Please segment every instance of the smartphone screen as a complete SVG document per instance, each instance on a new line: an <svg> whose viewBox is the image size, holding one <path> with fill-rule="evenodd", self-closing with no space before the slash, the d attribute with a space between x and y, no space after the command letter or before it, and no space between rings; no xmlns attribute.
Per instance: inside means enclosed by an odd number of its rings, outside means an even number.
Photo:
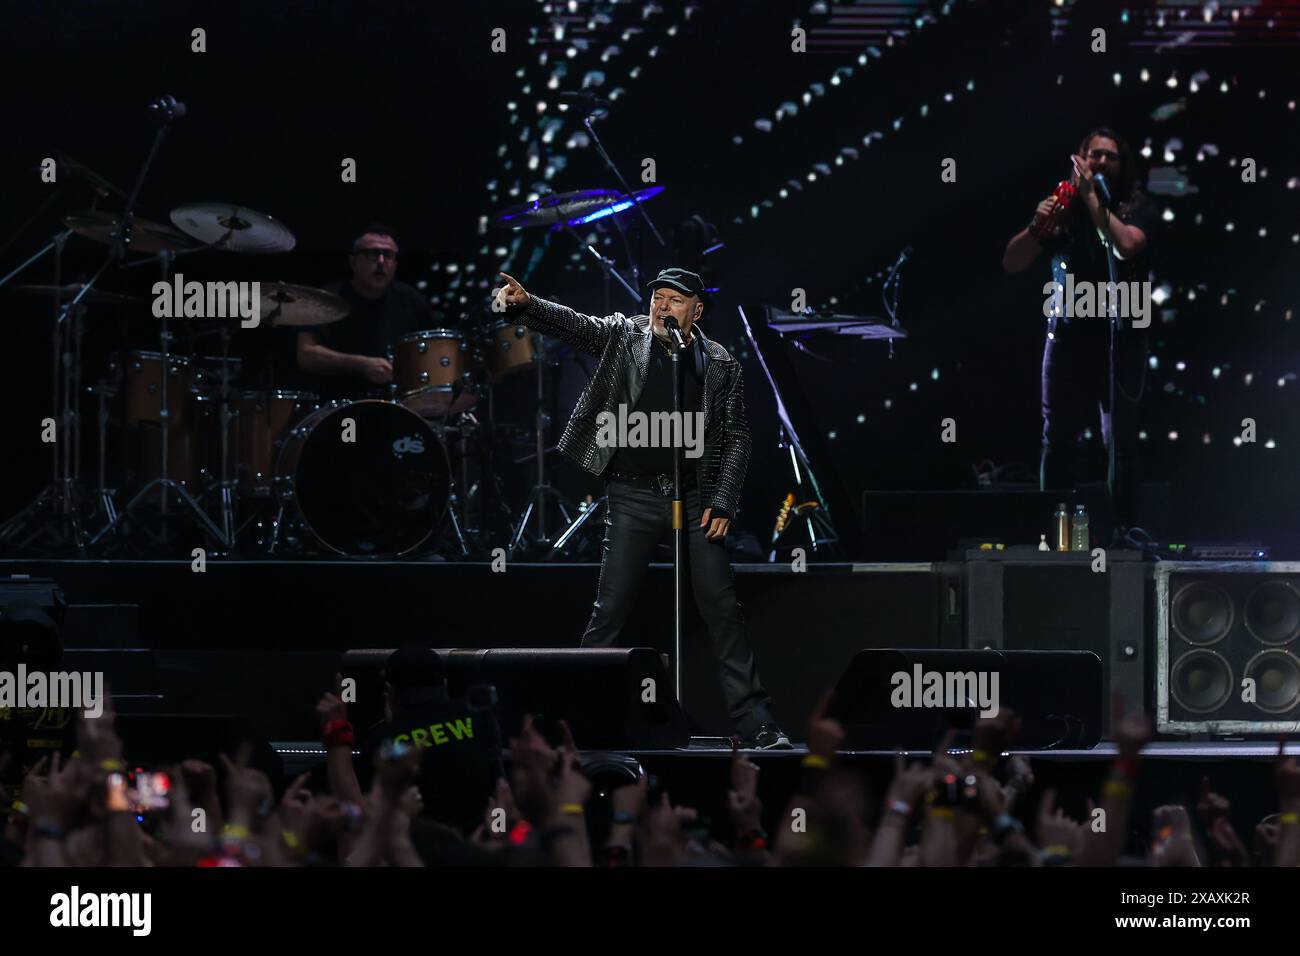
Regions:
<svg viewBox="0 0 1300 956"><path fill-rule="evenodd" d="M164 772L138 773L135 780L137 812L145 813L166 810L169 805L169 795L171 784L169 776Z"/></svg>
<svg viewBox="0 0 1300 956"><path fill-rule="evenodd" d="M107 779L107 809L111 812L125 812L131 809L127 793L127 782L125 776L119 773L111 773Z"/></svg>

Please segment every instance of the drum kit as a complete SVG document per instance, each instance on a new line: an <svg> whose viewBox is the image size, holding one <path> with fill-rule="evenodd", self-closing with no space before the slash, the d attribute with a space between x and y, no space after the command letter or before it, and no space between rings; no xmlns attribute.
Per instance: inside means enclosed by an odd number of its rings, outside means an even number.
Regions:
<svg viewBox="0 0 1300 956"><path fill-rule="evenodd" d="M541 337L498 313L467 329L432 328L403 336L389 347L393 379L386 389L354 402L324 402L313 392L279 388L257 363L231 356L232 324L240 318L187 320L185 336L171 332L168 317L158 317L157 349L121 348L111 353L99 382L82 387L82 338L91 305L142 305L142 299L93 287L114 259L124 269L158 263L165 283L177 258L213 251L257 256L287 252L297 243L290 229L270 215L233 203L202 202L171 209L169 224L93 209L63 218L64 231L54 239L55 284L18 286L17 291L54 300L52 347L57 435L52 480L38 499L0 527L0 548L24 549L55 528L80 556L100 547L153 553L202 540L211 553L246 556L420 556L447 547L454 558L488 557L499 542L512 552L541 550L553 558L591 514L552 489L546 479L545 357ZM478 454L478 481L470 482L470 464L492 434L492 391L526 372L536 375L536 484L518 521L505 503L489 455ZM272 328L314 328L346 319L350 308L342 297L317 288L280 282L260 284L261 323ZM64 242L73 236L113 248L110 260L88 283L64 284L60 274ZM611 208L622 194L593 198L590 190L571 203L504 211L512 228L563 222L568 214ZM81 476L81 398L98 403L94 488ZM116 475L133 495L123 508L109 475L110 437L120 452ZM544 512L548 499L557 503L562 526L550 526ZM488 522L499 521L508 536L492 540ZM475 410L486 397L488 413L482 421Z"/></svg>

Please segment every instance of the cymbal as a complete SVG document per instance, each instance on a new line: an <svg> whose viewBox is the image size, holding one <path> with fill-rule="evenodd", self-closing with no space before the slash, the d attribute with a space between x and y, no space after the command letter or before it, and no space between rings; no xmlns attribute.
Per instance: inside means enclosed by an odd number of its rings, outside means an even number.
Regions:
<svg viewBox="0 0 1300 956"><path fill-rule="evenodd" d="M134 217L129 251L146 254L190 251L199 247L191 239L171 226L136 217ZM100 211L87 211L63 217L64 224L77 234L104 244L111 244L120 227L120 214Z"/></svg>
<svg viewBox="0 0 1300 956"><path fill-rule="evenodd" d="M342 297L320 289L281 282L262 282L260 288L260 315L274 327L306 327L329 324L345 318L350 313L350 306Z"/></svg>
<svg viewBox="0 0 1300 956"><path fill-rule="evenodd" d="M296 244L295 236L287 227L269 215L233 203L206 202L182 205L172 210L170 216L172 223L185 234L202 243L223 250L242 253L263 254L286 252L292 250Z"/></svg>
<svg viewBox="0 0 1300 956"><path fill-rule="evenodd" d="M68 302L79 293L84 286L84 283L70 283L60 287L52 285L26 285L14 287L16 292L34 295L43 295L53 297L57 291L61 302ZM80 301L84 302L133 304L142 301L139 297L93 289Z"/></svg>
<svg viewBox="0 0 1300 956"><path fill-rule="evenodd" d="M574 226L623 211L662 192L664 186L652 186L637 191L630 197L621 191L604 189L582 190L546 195L530 202L506 208L493 217L492 225L501 228L525 228L565 224Z"/></svg>

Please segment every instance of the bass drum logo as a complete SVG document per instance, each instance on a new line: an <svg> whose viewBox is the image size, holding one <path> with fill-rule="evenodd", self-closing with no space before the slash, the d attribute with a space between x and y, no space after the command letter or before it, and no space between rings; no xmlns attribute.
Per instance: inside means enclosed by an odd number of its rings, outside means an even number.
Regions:
<svg viewBox="0 0 1300 956"><path fill-rule="evenodd" d="M395 440L392 445L394 456L400 458L408 454L422 454L425 450L425 446L422 440L417 437L404 436Z"/></svg>

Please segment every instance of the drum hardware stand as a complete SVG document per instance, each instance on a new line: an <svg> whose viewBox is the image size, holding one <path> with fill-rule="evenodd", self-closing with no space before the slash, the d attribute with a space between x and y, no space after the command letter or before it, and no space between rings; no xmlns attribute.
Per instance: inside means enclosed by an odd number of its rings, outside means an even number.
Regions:
<svg viewBox="0 0 1300 956"><path fill-rule="evenodd" d="M161 317L160 346L161 362L159 396L159 414L161 438L161 457L159 477L149 481L114 518L91 539L92 546L106 535L115 530L122 520L136 509L156 487L160 489L160 542L165 545L168 541L168 513L169 491L175 492L182 504L207 532L227 551L232 545L231 537L215 525L199 503L182 484L170 478L168 474L171 424L168 403L168 380L170 376L170 345L172 337L169 328L169 320L165 315ZM168 284L174 253L164 251L159 254L162 281ZM229 373L223 369L223 377ZM223 448L226 441L223 435ZM223 457L223 476L225 466Z"/></svg>
<svg viewBox="0 0 1300 956"><path fill-rule="evenodd" d="M220 434L220 473L218 485L219 489L221 525L224 545L228 548L233 547L236 537L235 494L237 479L232 473L232 464L229 445L231 423L235 417L230 408L229 357L230 328L228 320L220 323L221 357L220 397L218 419Z"/></svg>
<svg viewBox="0 0 1300 956"><path fill-rule="evenodd" d="M500 474L496 466L496 452L497 430L495 414L495 392L490 381L487 390L487 406L488 410L486 434L486 439L481 446L484 450L482 461L487 464L480 477L480 482L471 488L467 495L467 502L480 492L480 485L485 485L489 473L492 481L492 498L495 502L497 511L504 515L510 541L512 540L517 529L514 512L512 511L502 488ZM480 509L480 535L490 535L493 528L484 527L488 520L486 514ZM488 497L487 491L483 489L482 500L486 501ZM540 347L540 336L537 341Z"/></svg>
<svg viewBox="0 0 1300 956"><path fill-rule="evenodd" d="M546 501L553 497L566 526L574 521L569 508L570 503L564 495L548 483L545 469L546 435L550 417L544 406L545 399L544 380L545 351L541 343L545 340L539 339L539 347L533 359L536 363L537 401L537 410L535 418L535 432L537 471L537 481L529 493L529 502L521 516L508 550L508 555L513 556L520 547L531 518L536 515L536 534L531 543L542 548L550 547L552 541L547 525Z"/></svg>
<svg viewBox="0 0 1300 956"><path fill-rule="evenodd" d="M602 159L615 175L623 189L625 195L632 199L647 226L661 246L665 246L666 242L656 228L644 207L644 203L635 200L635 194L599 138L594 127L594 115L589 112L584 120L584 124L598 152ZM639 270L634 260L631 264L633 273L634 284L639 285Z"/></svg>
<svg viewBox="0 0 1300 956"><path fill-rule="evenodd" d="M602 496L588 504L554 544L546 560L552 560L560 556L568 543L577 533L596 513L602 506L607 507L608 503L608 496Z"/></svg>
<svg viewBox="0 0 1300 956"><path fill-rule="evenodd" d="M45 529L40 526L52 518L66 529L63 539L72 541L79 556L85 556L87 539L79 514L78 490L80 465L78 400L80 349L84 308L82 300L113 260L106 261L91 280L65 305L61 302L63 249L72 229L57 234L41 249L0 280L1 287L29 266L50 252L54 252L55 294L55 320L51 335L51 410L59 425L55 443L51 443L51 480L30 504L0 526L0 543L9 543L23 530L37 523L36 532L20 543L26 545L37 539Z"/></svg>
<svg viewBox="0 0 1300 956"><path fill-rule="evenodd" d="M170 417L167 401L167 385L169 374L171 336L167 317L163 317L160 335L161 358L159 398L160 408L161 458L160 477L152 480L106 525L91 540L91 546L111 532L157 487L161 490L161 542L167 544L168 491L174 491L182 503L208 532L225 548L230 548L230 542L209 518L200 505L181 484L168 477L170 434ZM130 245L136 207L144 182L177 113L175 100L162 106L160 123L145 159L139 171L120 219L121 225L113 240L109 259L94 279L82 289L74 303L91 288L110 263L124 261ZM175 256L174 252L164 251L158 255L162 282L169 283L171 265Z"/></svg>
<svg viewBox="0 0 1300 956"><path fill-rule="evenodd" d="M466 558L470 556L470 550L466 542L463 525L466 525L464 506L460 496L456 479L449 470L448 479L448 514L460 556ZM461 461L462 481L468 482L464 455L465 447L465 438L463 428L459 423L455 426L447 426L447 420L450 416L450 411L443 419L441 426L434 431L446 453L447 441L446 432L454 427L458 433L458 443L461 453ZM446 455L447 461L450 462L450 455Z"/></svg>
<svg viewBox="0 0 1300 956"><path fill-rule="evenodd" d="M111 397L116 397L116 390L110 385L101 381L99 384L87 387L87 392L96 395L98 404L97 421L98 470L97 499L98 510L94 514L102 513L111 523L116 517L116 505L115 501L116 489L107 488L107 428L110 415L106 401Z"/></svg>

